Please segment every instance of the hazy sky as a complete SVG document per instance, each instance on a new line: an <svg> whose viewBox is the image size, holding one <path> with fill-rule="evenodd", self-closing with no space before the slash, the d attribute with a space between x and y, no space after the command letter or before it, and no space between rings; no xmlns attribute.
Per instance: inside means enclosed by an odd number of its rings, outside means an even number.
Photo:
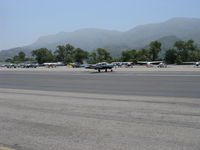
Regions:
<svg viewBox="0 0 200 150"><path fill-rule="evenodd" d="M0 0L0 50L14 47L27 45L33 43L39 36L53 34L63 31L73 31L82 28L94 28L111 29L125 31L130 29L138 25L152 23L161 22L174 17L187 17L200 18L200 0Z"/></svg>

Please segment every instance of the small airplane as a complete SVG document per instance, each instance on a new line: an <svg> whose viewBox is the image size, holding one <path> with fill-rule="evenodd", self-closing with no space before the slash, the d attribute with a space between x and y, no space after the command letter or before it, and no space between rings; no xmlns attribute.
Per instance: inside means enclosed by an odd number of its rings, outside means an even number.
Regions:
<svg viewBox="0 0 200 150"><path fill-rule="evenodd" d="M113 65L120 67L124 66L127 67L133 67L134 64L135 66L134 62L112 62Z"/></svg>
<svg viewBox="0 0 200 150"><path fill-rule="evenodd" d="M181 64L186 65L196 65L194 66L199 67L200 65L200 61L196 61L198 62L184 62Z"/></svg>
<svg viewBox="0 0 200 150"><path fill-rule="evenodd" d="M61 62L54 62L50 63L43 63L43 65L49 67L47 68L52 68L58 66L63 66L65 65Z"/></svg>
<svg viewBox="0 0 200 150"><path fill-rule="evenodd" d="M35 68L39 67L39 64L35 62L25 62L18 64L18 67L25 68Z"/></svg>
<svg viewBox="0 0 200 150"><path fill-rule="evenodd" d="M163 64L163 61L150 61L152 62L144 61L138 61L137 64L144 65L146 65L148 67L153 67L154 65L158 65L158 67L161 66L163 66L164 62Z"/></svg>
<svg viewBox="0 0 200 150"><path fill-rule="evenodd" d="M1 66L1 67L12 68L17 68L17 64L12 63L8 62L4 62L6 63L2 63Z"/></svg>
<svg viewBox="0 0 200 150"><path fill-rule="evenodd" d="M195 66L198 67L199 67L200 63L200 62L195 62Z"/></svg>
<svg viewBox="0 0 200 150"><path fill-rule="evenodd" d="M113 69L111 69L115 66L112 64L110 64L106 62L101 62L99 63L98 63L94 65L90 65L84 68L89 69L94 69L99 71L97 72L101 72L101 70L105 70L105 72L107 72L109 68L110 69L112 73Z"/></svg>

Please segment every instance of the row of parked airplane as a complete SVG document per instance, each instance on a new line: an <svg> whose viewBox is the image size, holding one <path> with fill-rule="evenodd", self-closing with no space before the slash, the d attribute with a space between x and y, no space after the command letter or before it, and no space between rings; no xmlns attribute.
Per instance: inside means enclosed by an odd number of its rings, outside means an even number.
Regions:
<svg viewBox="0 0 200 150"><path fill-rule="evenodd" d="M109 70L111 70L111 72L113 71L113 67L119 66L117 67L119 67L123 65L127 66L128 67L135 65L133 62L114 62L110 64L105 62L101 62L103 63L98 63L94 65L89 65L86 67L84 68L90 69L94 69L99 71L97 72L101 72L101 70L105 70L106 73ZM155 65L159 68L167 68L167 64L166 64L162 61L153 61L149 62L145 61L138 61L137 64L140 65L146 65L148 67L154 67ZM199 67L200 66L200 62L188 62L190 63L186 62L191 65L192 65L192 64L196 66L197 67Z"/></svg>
<svg viewBox="0 0 200 150"><path fill-rule="evenodd" d="M1 67L12 68L35 68L39 66L39 64L35 62L26 62L17 64L8 62L4 62L6 63L1 63L0 67L1 65Z"/></svg>
<svg viewBox="0 0 200 150"><path fill-rule="evenodd" d="M41 65L40 65L36 62L25 62L17 64L8 62L4 62L6 63L1 63L0 67L1 65L1 67L12 68L36 68L40 66L46 66L50 68L51 67L61 66L65 66L64 63L60 62L50 63L44 63Z"/></svg>
<svg viewBox="0 0 200 150"><path fill-rule="evenodd" d="M110 64L105 62L100 62L102 63L98 63L94 65L90 65L85 68L90 69L94 69L99 71L97 72L101 72L101 70L105 70L106 73L109 70L111 70L111 72L113 71L113 67L117 67L116 66L120 67L122 66L131 67L136 64L132 62L114 62ZM157 67L164 68L168 67L167 66L164 62L160 61L147 62L145 61L140 61L138 62L137 63L137 64L142 65L146 65L148 67L154 67L152 66L157 65Z"/></svg>
<svg viewBox="0 0 200 150"><path fill-rule="evenodd" d="M113 62L109 64L110 63L104 62L99 62L101 63L93 64L79 64L71 63L70 65L74 68L80 68L80 67L88 69L94 69L99 71L97 72L101 72L101 70L105 70L106 73L109 69L112 73L114 67L120 67L122 66L131 67L136 64L132 62ZM44 63L41 65L35 62L25 62L23 63L17 64L9 63L5 63L1 64L1 67L14 68L35 68L39 66L47 66L49 68L59 66L65 66L65 64L61 62L45 63ZM160 68L165 68L168 66L162 61L150 61L152 62L144 61L138 61L137 64L140 65L146 65L148 67L154 67L155 65ZM187 64L193 64L198 67L200 64L200 62L184 62Z"/></svg>

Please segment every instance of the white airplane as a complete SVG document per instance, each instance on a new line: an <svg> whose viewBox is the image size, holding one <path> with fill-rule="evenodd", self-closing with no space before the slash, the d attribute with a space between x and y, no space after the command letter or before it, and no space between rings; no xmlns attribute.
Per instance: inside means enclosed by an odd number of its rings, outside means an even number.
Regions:
<svg viewBox="0 0 200 150"><path fill-rule="evenodd" d="M52 66L52 68L58 66L64 66L64 63L60 62L55 62L51 63L43 63L43 65L49 67L47 68L51 68Z"/></svg>
<svg viewBox="0 0 200 150"><path fill-rule="evenodd" d="M200 65L200 61L196 61L198 62L184 62L181 64L186 65L196 65L194 66L199 67Z"/></svg>
<svg viewBox="0 0 200 150"><path fill-rule="evenodd" d="M200 62L196 62L195 65L197 67L199 67L200 63Z"/></svg>
<svg viewBox="0 0 200 150"><path fill-rule="evenodd" d="M137 64L144 65L146 65L148 67L153 67L154 65L158 65L158 67L161 67L162 65L162 68L165 64L165 66L167 65L162 62L164 61L138 61Z"/></svg>

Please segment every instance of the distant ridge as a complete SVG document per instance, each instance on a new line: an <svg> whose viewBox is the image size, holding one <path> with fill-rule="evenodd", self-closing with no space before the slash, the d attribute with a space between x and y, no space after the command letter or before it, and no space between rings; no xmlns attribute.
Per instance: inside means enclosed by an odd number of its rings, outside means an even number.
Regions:
<svg viewBox="0 0 200 150"><path fill-rule="evenodd" d="M75 47L79 47L85 50L92 51L99 47L108 49L114 56L119 56L122 50L130 49L134 48L136 49L146 47L150 42L154 40L158 40L162 42L164 50L170 48L176 40L186 40L193 39L196 43L200 45L200 19L196 18L173 18L161 23L148 24L144 25L140 25L125 32L122 32L114 30L107 30L91 28L77 30L73 32L61 32L56 34L45 36L39 37L33 44L22 47L19 47L0 51L0 60L16 55L20 50L25 51L28 56L30 56L30 52L34 49L40 48L44 47L50 49L55 50L57 45L63 45L69 43L75 46Z"/></svg>

